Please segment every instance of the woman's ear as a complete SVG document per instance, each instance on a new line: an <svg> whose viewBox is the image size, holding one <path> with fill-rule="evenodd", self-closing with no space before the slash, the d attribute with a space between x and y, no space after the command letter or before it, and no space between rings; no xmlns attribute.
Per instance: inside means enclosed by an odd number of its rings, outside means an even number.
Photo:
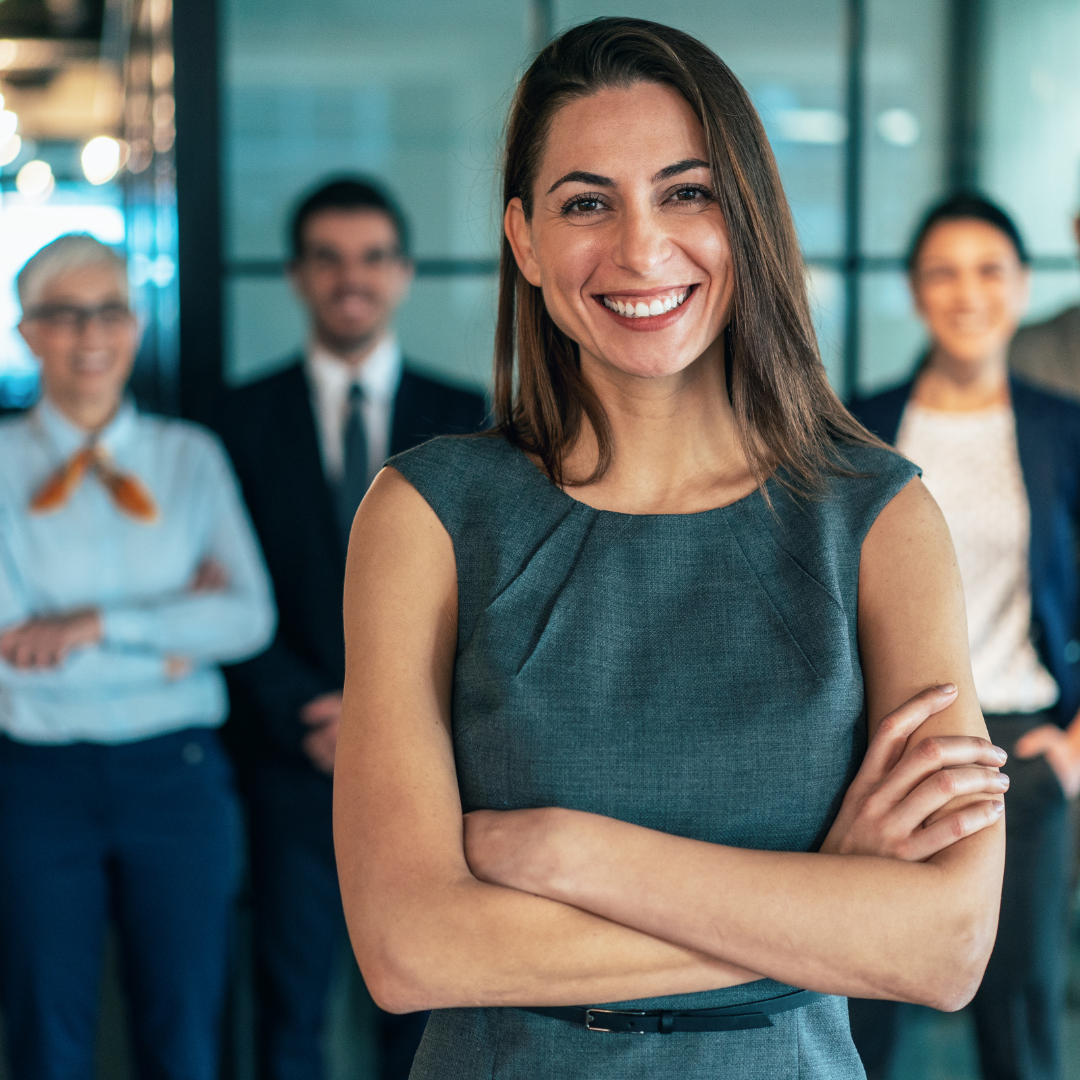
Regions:
<svg viewBox="0 0 1080 1080"><path fill-rule="evenodd" d="M534 253L531 229L520 198L516 197L508 203L504 216L504 231L513 251L516 263L528 282L537 287L541 287L541 277L539 263Z"/></svg>

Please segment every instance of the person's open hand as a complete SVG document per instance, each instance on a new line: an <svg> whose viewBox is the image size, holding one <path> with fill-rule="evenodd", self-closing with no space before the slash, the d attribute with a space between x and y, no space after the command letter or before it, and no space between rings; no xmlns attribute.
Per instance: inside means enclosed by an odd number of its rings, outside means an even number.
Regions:
<svg viewBox="0 0 1080 1080"><path fill-rule="evenodd" d="M95 609L82 609L66 613L32 618L5 630L0 636L0 656L12 666L23 669L54 668L62 664L71 651L82 646L97 644L102 639L102 625L99 612Z"/></svg>
<svg viewBox="0 0 1080 1080"><path fill-rule="evenodd" d="M313 729L302 740L303 749L317 768L332 776L342 708L342 692L327 692L307 703L300 711L300 720Z"/></svg>
<svg viewBox="0 0 1080 1080"><path fill-rule="evenodd" d="M1080 738L1052 724L1045 724L1026 732L1016 744L1014 752L1018 758L1026 759L1043 755L1054 772L1068 798L1075 798L1080 792Z"/></svg>
<svg viewBox="0 0 1080 1080"><path fill-rule="evenodd" d="M1006 753L984 739L967 736L936 736L912 744L910 737L926 719L954 703L957 689L951 685L924 690L883 719L870 743L862 765L844 797L841 809L821 849L823 853L885 856L910 861L922 861L1000 819L1009 779L998 770L1006 761ZM941 814L949 802L967 796L966 804Z"/></svg>

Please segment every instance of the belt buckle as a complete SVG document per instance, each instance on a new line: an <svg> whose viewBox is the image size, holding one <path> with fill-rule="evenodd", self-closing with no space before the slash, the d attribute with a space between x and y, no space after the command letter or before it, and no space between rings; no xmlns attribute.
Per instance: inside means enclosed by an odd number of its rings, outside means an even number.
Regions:
<svg viewBox="0 0 1080 1080"><path fill-rule="evenodd" d="M598 1015L602 1019L606 1016L622 1015L637 1016L644 1016L648 1014L643 1010L622 1010L586 1009L585 1025L589 1031L609 1033L628 1033L645 1034L644 1030L630 1031L601 1026L597 1019Z"/></svg>

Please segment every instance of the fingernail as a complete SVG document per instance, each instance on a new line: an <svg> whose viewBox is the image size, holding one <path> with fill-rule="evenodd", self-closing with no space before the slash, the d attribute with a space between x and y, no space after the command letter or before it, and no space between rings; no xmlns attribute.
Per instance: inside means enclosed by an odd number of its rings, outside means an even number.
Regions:
<svg viewBox="0 0 1080 1080"><path fill-rule="evenodd" d="M956 692L957 688L954 683L945 683L947 684L942 684L937 687L938 691L943 694L950 694Z"/></svg>
<svg viewBox="0 0 1080 1080"><path fill-rule="evenodd" d="M1003 773L999 773L999 782L1002 786L1007 788L1011 782L1009 776Z"/></svg>
<svg viewBox="0 0 1080 1080"><path fill-rule="evenodd" d="M1008 759L1008 755L1006 751L1002 748L995 745L994 744L993 749L996 755L996 756L1000 757L1003 761Z"/></svg>
<svg viewBox="0 0 1080 1080"><path fill-rule="evenodd" d="M999 800L995 800L991 802L991 809L993 813L1000 814L1004 808L1004 802Z"/></svg>

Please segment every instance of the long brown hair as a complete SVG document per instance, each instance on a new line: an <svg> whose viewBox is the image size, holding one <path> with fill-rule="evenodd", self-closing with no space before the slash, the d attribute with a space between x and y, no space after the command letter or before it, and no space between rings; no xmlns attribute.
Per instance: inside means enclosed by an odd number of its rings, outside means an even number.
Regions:
<svg viewBox="0 0 1080 1080"><path fill-rule="evenodd" d="M730 367L729 391L740 439L759 484L782 464L797 487L816 488L827 472L845 471L835 452L835 440L880 446L848 413L830 387L820 358L808 304L803 264L791 215L764 129L744 88L720 58L697 39L665 25L631 18L600 18L567 31L540 52L517 86L507 126L503 172L503 209L518 196L529 220L533 211L533 189L551 120L565 104L604 89L648 82L669 86L685 98L703 125L715 194L727 225L733 269L734 292L725 345ZM612 458L611 429L601 403L581 373L578 346L556 326L547 311L540 289L524 279L504 234L501 250L494 395L496 430L524 450L537 455L554 483L590 483L606 473ZM582 482L564 477L563 462L586 418L600 447L596 470Z"/></svg>

